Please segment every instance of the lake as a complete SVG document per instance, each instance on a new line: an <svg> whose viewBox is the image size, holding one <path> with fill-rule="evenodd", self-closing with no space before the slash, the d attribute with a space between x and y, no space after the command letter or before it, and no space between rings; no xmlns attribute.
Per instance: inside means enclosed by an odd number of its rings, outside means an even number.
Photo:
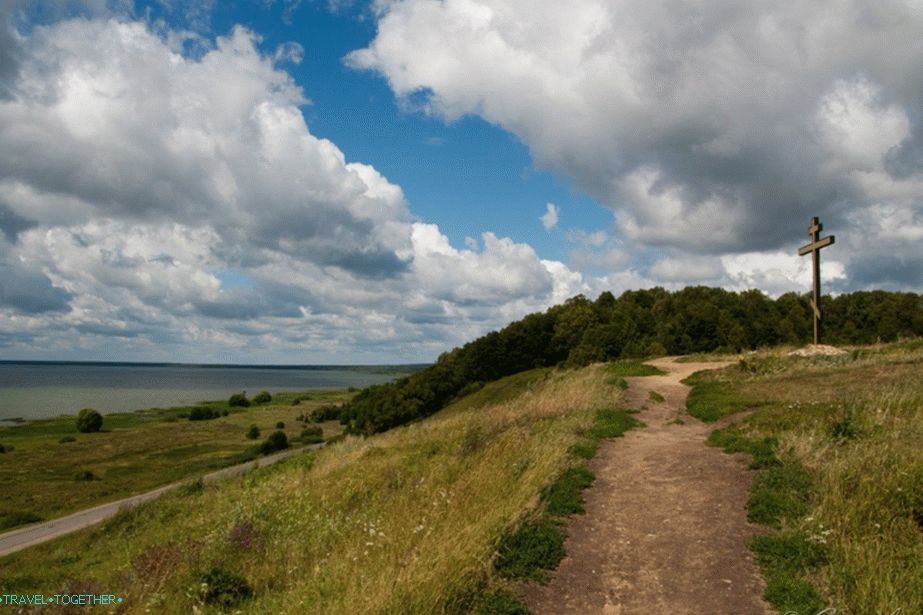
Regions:
<svg viewBox="0 0 923 615"><path fill-rule="evenodd" d="M77 413L81 408L92 407L104 414L150 408L185 405L206 400L224 399L236 392L246 391L250 397L263 389L270 392L297 391L308 389L360 387L392 381L397 375L393 369L372 367L326 366L285 367L265 366L211 366L164 364L132 364L0 362L0 420L18 417L29 420Z"/></svg>

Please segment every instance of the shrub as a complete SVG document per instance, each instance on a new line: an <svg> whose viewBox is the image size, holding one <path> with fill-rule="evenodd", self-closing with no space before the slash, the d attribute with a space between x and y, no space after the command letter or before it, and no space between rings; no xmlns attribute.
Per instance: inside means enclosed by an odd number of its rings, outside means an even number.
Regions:
<svg viewBox="0 0 923 615"><path fill-rule="evenodd" d="M316 426L311 427L307 427L302 430L301 435L302 439L306 436L323 436L323 428Z"/></svg>
<svg viewBox="0 0 923 615"><path fill-rule="evenodd" d="M6 447L5 449L4 445L0 444L0 453L5 453L6 451Z"/></svg>
<svg viewBox="0 0 923 615"><path fill-rule="evenodd" d="M310 413L310 418L312 422L320 422L330 420L336 420L340 418L341 406L331 404L327 404L317 408Z"/></svg>
<svg viewBox="0 0 923 615"><path fill-rule="evenodd" d="M267 438L260 446L260 453L264 454L268 454L288 448L288 442L286 434L281 431L275 431L267 437Z"/></svg>
<svg viewBox="0 0 923 615"><path fill-rule="evenodd" d="M204 604L214 604L227 608L232 607L252 596L252 589L243 577L216 566L200 576L201 583L200 598Z"/></svg>
<svg viewBox="0 0 923 615"><path fill-rule="evenodd" d="M29 512L23 512L4 510L0 510L0 530L12 528L21 525L42 521L44 518Z"/></svg>
<svg viewBox="0 0 923 615"><path fill-rule="evenodd" d="M246 438L249 439L254 440L260 437L261 433L256 424L252 424L249 428L246 434Z"/></svg>
<svg viewBox="0 0 923 615"><path fill-rule="evenodd" d="M236 393L230 396L228 403L229 406L234 407L249 407L251 404L250 400L248 400L246 396L246 391L240 393Z"/></svg>
<svg viewBox="0 0 923 615"><path fill-rule="evenodd" d="M262 391L253 398L252 402L255 404L264 404L270 402L272 398L271 394L267 391Z"/></svg>
<svg viewBox="0 0 923 615"><path fill-rule="evenodd" d="M276 429L280 429L280 430L285 428L285 423L281 421L280 421L275 424Z"/></svg>
<svg viewBox="0 0 923 615"><path fill-rule="evenodd" d="M188 417L190 421L208 420L217 418L221 415L220 411L209 408L196 406L191 410Z"/></svg>
<svg viewBox="0 0 923 615"><path fill-rule="evenodd" d="M98 477L92 472L88 470L78 472L74 477L74 480L79 481L90 481L97 480Z"/></svg>
<svg viewBox="0 0 923 615"><path fill-rule="evenodd" d="M79 432L86 433L98 432L101 428L103 423L103 417L95 410L91 408L85 408L79 411L76 421L76 427Z"/></svg>
<svg viewBox="0 0 923 615"><path fill-rule="evenodd" d="M221 411L221 416L223 416L225 417L229 415L229 410L225 409Z"/></svg>

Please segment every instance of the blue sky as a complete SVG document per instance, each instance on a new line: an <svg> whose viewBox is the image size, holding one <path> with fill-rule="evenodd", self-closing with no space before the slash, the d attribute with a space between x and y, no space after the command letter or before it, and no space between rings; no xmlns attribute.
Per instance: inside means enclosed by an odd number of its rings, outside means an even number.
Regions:
<svg viewBox="0 0 923 615"><path fill-rule="evenodd" d="M728 1L652 4L638 0L354 0L258 0L227 2L99 0L60 2L14 0L0 9L0 358L166 360L257 363L363 363L431 360L444 350L576 294L698 284L780 293L809 289L809 264L795 255L811 216L819 215L838 242L824 257L825 287L834 292L868 288L923 291L923 92L922 9L912 2L833 0L806 5L778 0L751 7Z"/></svg>

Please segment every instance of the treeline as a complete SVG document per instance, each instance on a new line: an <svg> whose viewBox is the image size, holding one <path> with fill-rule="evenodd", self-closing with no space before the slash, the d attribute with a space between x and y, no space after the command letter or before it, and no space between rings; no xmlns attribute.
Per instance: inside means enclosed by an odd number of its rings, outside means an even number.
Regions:
<svg viewBox="0 0 923 615"><path fill-rule="evenodd" d="M558 365L575 366L614 359L718 351L734 352L785 343L802 344L810 342L813 330L812 313L808 296L788 293L774 300L757 290L734 292L709 287L689 287L672 293L661 288L625 292L618 298L605 291L593 302L580 294L543 312L530 315L440 356L434 365L392 383L366 388L340 409L340 418L350 432L371 434L435 413L458 396L480 388L484 383L528 369ZM858 344L893 341L901 337L923 336L923 296L910 293L865 291L824 298L825 318L825 342L836 344Z"/></svg>

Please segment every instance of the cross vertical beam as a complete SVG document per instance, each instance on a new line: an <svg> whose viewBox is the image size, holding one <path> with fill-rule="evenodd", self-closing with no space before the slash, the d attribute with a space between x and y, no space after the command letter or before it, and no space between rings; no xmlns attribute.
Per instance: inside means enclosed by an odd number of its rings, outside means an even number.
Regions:
<svg viewBox="0 0 923 615"><path fill-rule="evenodd" d="M822 336L821 285L820 270L820 249L833 244L836 238L832 235L822 239L818 236L823 229L818 217L812 217L808 233L812 239L811 243L801 247L798 252L800 257L812 253L813 275L813 292L812 303L814 327L814 345L821 344Z"/></svg>

